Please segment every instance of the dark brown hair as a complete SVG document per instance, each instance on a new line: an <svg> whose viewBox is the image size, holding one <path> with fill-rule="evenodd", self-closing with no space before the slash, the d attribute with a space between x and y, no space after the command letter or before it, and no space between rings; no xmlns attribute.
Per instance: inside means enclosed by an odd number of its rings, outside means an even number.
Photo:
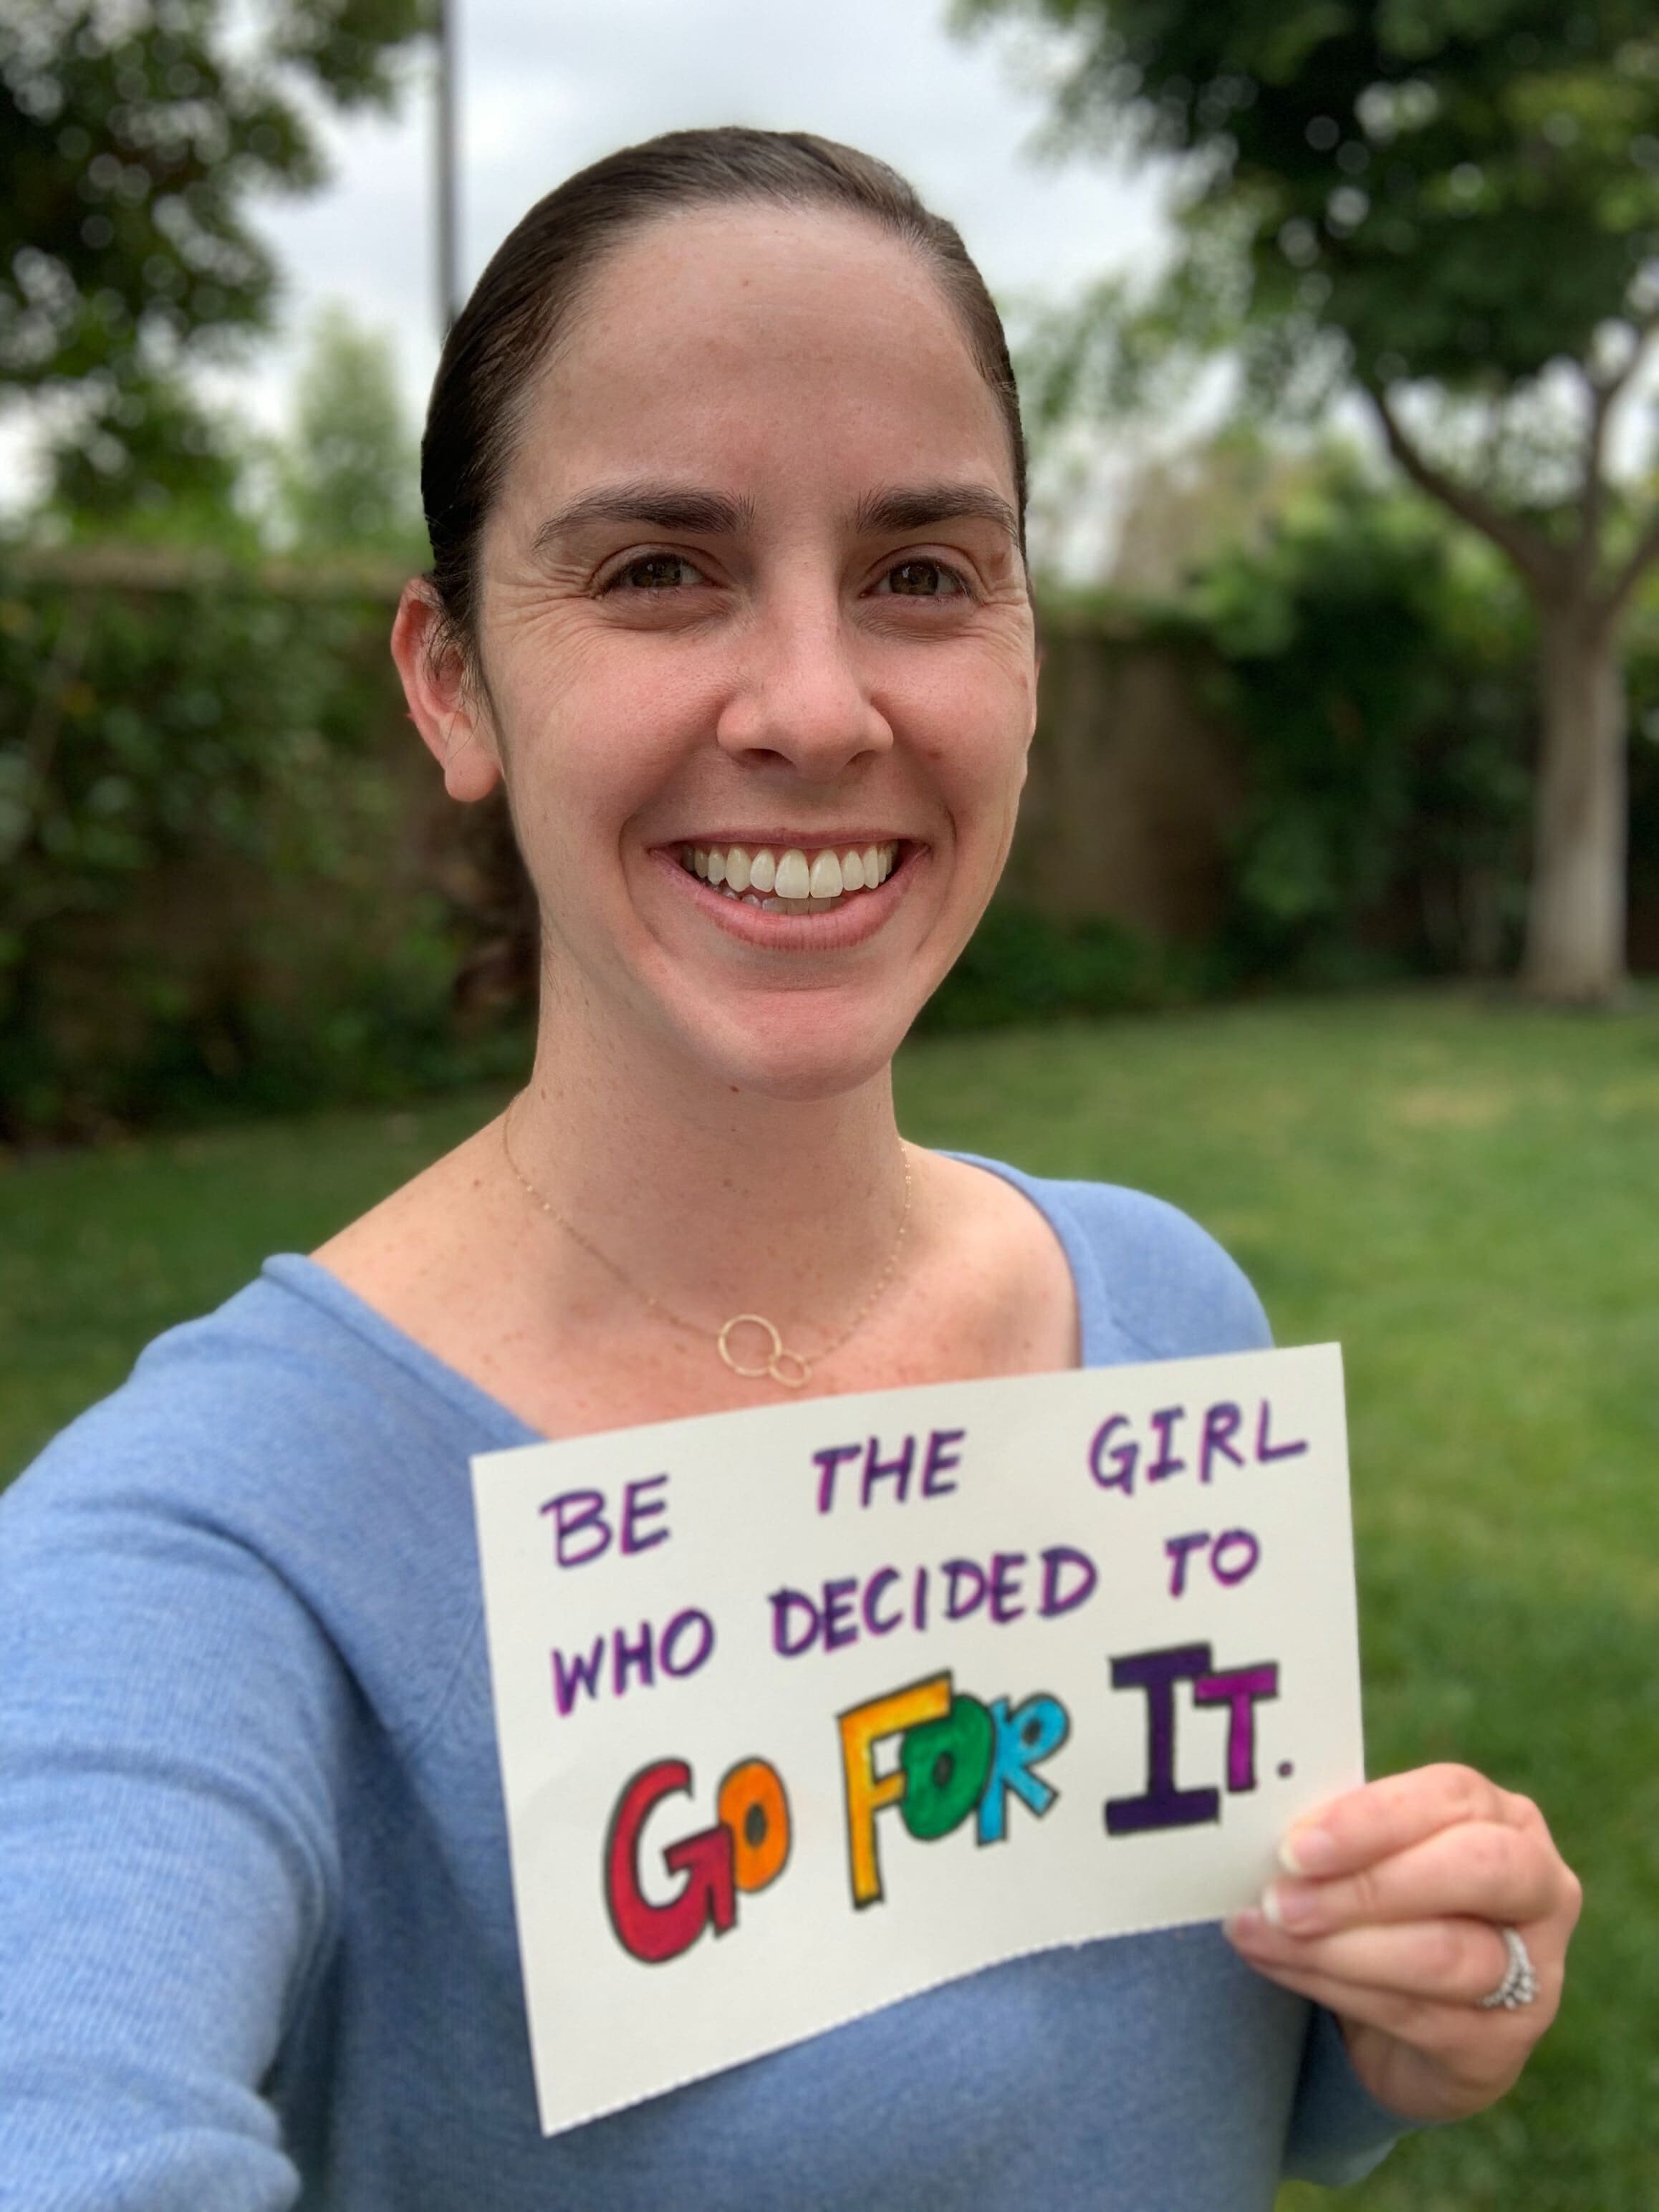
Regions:
<svg viewBox="0 0 1659 2212"><path fill-rule="evenodd" d="M422 493L434 558L431 577L450 637L465 645L475 635L477 543L510 457L525 391L605 252L654 218L697 207L748 202L826 208L862 216L917 249L931 264L964 330L972 354L1001 411L1009 436L1022 529L1026 495L1025 452L1018 398L1001 321L984 282L952 224L928 211L904 179L875 158L811 134L732 127L673 132L611 155L573 176L534 205L495 253L448 337L433 387L422 449Z"/></svg>

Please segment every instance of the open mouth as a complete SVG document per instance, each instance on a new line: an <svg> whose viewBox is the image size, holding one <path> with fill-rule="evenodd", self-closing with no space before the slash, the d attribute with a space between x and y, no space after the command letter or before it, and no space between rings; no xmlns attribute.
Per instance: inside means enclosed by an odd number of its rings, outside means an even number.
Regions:
<svg viewBox="0 0 1659 2212"><path fill-rule="evenodd" d="M683 845L678 854L682 867L732 899L771 912L797 915L828 912L844 906L860 894L877 889L891 873L900 854L899 840L860 846L827 847L814 850L743 845Z"/></svg>

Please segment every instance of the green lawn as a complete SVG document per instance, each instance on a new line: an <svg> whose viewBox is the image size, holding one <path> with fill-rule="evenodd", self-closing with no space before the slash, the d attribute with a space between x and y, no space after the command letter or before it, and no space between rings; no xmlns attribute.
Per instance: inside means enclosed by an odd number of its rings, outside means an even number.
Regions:
<svg viewBox="0 0 1659 2212"><path fill-rule="evenodd" d="M1589 1890L1567 2008L1522 2087L1491 2118L1415 2141L1343 2202L1379 2212L1653 2212L1659 2179L1659 1007L1594 1021L1442 996L1270 1006L913 1047L901 1071L905 1127L915 1138L1008 1156L1036 1170L1126 1180L1174 1198L1222 1237L1255 1278L1283 1341L1342 1340L1348 1354L1371 1766L1465 1758L1541 1799ZM172 1138L0 1173L0 1470L11 1471L46 1432L115 1380L145 1337L234 1288L265 1250L307 1246L475 1123L495 1102L475 1096L422 1108ZM1334 2201L1317 2191L1288 2191L1285 2212Z"/></svg>

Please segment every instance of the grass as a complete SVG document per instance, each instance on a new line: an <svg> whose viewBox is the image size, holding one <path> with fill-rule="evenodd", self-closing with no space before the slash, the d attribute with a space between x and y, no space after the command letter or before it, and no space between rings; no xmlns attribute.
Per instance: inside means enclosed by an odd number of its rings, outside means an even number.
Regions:
<svg viewBox="0 0 1659 2212"><path fill-rule="evenodd" d="M906 1131L922 1140L1009 1156L1039 1171L1125 1180L1173 1198L1221 1236L1253 1274L1284 1342L1341 1339L1347 1349L1370 1750L1372 1769L1463 1758L1540 1799L1589 1894L1565 2010L1518 2090L1490 2116L1414 2139L1341 2203L1376 2212L1649 2212L1659 2200L1659 1007L1595 1021L1441 995L1268 1006L915 1045L900 1069ZM234 1289L267 1249L305 1248L475 1124L496 1102L474 1094L399 1114L343 1115L152 1142L16 1166L0 1178L0 1473L119 1376L145 1338ZM1335 2202L1323 2191L1287 2189L1280 2212Z"/></svg>

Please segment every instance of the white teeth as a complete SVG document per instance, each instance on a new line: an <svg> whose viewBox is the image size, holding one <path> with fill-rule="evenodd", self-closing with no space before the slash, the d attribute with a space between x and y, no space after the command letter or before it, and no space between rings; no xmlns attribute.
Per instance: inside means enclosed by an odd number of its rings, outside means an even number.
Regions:
<svg viewBox="0 0 1659 2212"><path fill-rule="evenodd" d="M779 855L769 848L682 846L680 864L704 881L737 898L753 893L748 902L766 905L770 911L823 911L848 893L875 889L887 879L896 864L896 842L837 852L826 847L809 856L805 851L793 847Z"/></svg>
<svg viewBox="0 0 1659 2212"><path fill-rule="evenodd" d="M804 854L799 848L789 848L777 862L775 886L778 897L785 899L804 899L811 894L811 873Z"/></svg>

